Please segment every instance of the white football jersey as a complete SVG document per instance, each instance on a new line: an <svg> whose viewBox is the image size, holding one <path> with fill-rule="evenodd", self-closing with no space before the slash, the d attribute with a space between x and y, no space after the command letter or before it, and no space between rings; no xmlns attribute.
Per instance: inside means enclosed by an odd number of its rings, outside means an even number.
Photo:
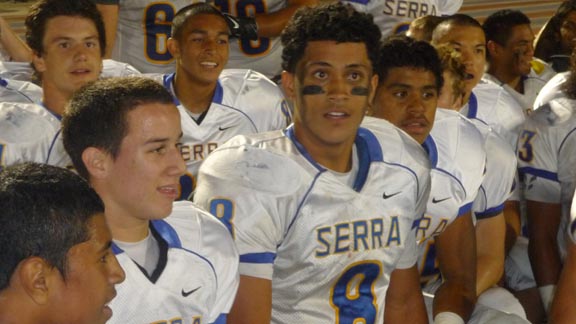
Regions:
<svg viewBox="0 0 576 324"><path fill-rule="evenodd" d="M46 159L53 145L56 135L60 129L60 116L55 115L42 105L22 103L11 103L5 102L0 104L0 167L25 162L29 162L46 163Z"/></svg>
<svg viewBox="0 0 576 324"><path fill-rule="evenodd" d="M564 73L559 73L549 80L546 84L541 90L534 103L533 107L535 110L542 106L546 104L553 99L565 97L563 87L565 83L570 75L570 72L562 72Z"/></svg>
<svg viewBox="0 0 576 324"><path fill-rule="evenodd" d="M177 11L187 5L192 4L193 0L95 0L99 4L118 5L119 9L115 43L112 53L112 58L118 61L128 63L143 73L169 73L174 71L175 67L174 60L167 48L166 43L171 34L171 23Z"/></svg>
<svg viewBox="0 0 576 324"><path fill-rule="evenodd" d="M281 65L282 61L281 56L283 48L279 37L267 38L269 37L260 37L256 40L252 40L230 39L230 47L229 60L226 66L227 68L242 69L251 69L264 74L269 78L273 78L281 73L282 69ZM216 0L212 3L224 13L228 13L233 16L243 17L274 13L288 6L288 0Z"/></svg>
<svg viewBox="0 0 576 324"><path fill-rule="evenodd" d="M477 119L488 125L510 144L512 147L516 147L518 135L526 117L526 112L510 94L503 88L491 82L481 81L473 90L469 100L467 104L461 108L460 112L470 119Z"/></svg>
<svg viewBox="0 0 576 324"><path fill-rule="evenodd" d="M486 153L486 171L478 194L475 199L472 209L476 220L484 219L496 216L504 210L504 204L511 194L515 186L515 176L517 169L517 161L515 152L511 145L507 142L488 126L478 120L472 119L471 121L481 133L484 139L484 146Z"/></svg>
<svg viewBox="0 0 576 324"><path fill-rule="evenodd" d="M42 88L31 82L11 79L5 79L0 77L0 102L10 102L33 103L37 103L41 102L42 98Z"/></svg>
<svg viewBox="0 0 576 324"><path fill-rule="evenodd" d="M522 77L524 93L520 93L518 92L507 84L503 83L491 74L485 73L483 77L484 79L489 80L503 87L520 105L525 111L531 111L534 105L534 103L541 90L544 86L556 73L548 64L538 59L534 59L531 63L532 67L529 74Z"/></svg>
<svg viewBox="0 0 576 324"><path fill-rule="evenodd" d="M434 125L423 145L427 150L431 165L431 186L430 195L426 207L425 215L419 222L416 228L416 236L419 246L419 268L423 284L436 277L440 272L435 261L435 249L434 238L439 235L458 217L471 211L473 202L477 194L484 177L486 157L482 135L467 119L457 112L444 109L437 109Z"/></svg>
<svg viewBox="0 0 576 324"><path fill-rule="evenodd" d="M335 323L344 319L349 322L382 323L384 318L385 297L392 271L397 268L408 268L416 264L417 255L413 224L424 212L429 189L429 166L424 151L414 140L385 121L373 119L362 124L370 129L360 128L355 144L358 160L358 170L352 187L341 182L334 173L317 164L295 138L293 127L283 131L236 137L212 153L200 168L198 187L193 200L220 218L231 230L240 254L240 274L267 279L272 281L272 323Z"/></svg>
<svg viewBox="0 0 576 324"><path fill-rule="evenodd" d="M374 18L375 24L379 26L383 38L398 33L408 31L409 24L415 19L426 15L443 16L455 14L460 8L463 2L462 0L366 0L340 0L343 2L351 4L357 11L371 14Z"/></svg>
<svg viewBox="0 0 576 324"><path fill-rule="evenodd" d="M178 323L185 324L222 323L233 302L239 282L238 267L238 253L227 229L213 216L201 210L189 202L176 202L171 215L167 219L151 221L150 229L160 247L160 260L154 272L149 276L114 243L113 250L126 275L125 281L116 286L117 296L109 305L113 311L113 317L107 322L112 324L141 323Z"/></svg>
<svg viewBox="0 0 576 324"><path fill-rule="evenodd" d="M569 219L570 207L576 185L576 127L576 116L574 112L576 101L565 98L559 98L551 101L534 112L527 120L519 139L517 153L519 171L524 180L524 195L527 200L549 203L562 204L562 215L560 227L560 233L564 233ZM558 235L561 254L564 254L564 235Z"/></svg>
<svg viewBox="0 0 576 324"><path fill-rule="evenodd" d="M568 228L569 231L568 234L574 244L576 244L576 200L573 199L570 212L570 224Z"/></svg>
<svg viewBox="0 0 576 324"><path fill-rule="evenodd" d="M183 136L181 140L183 157L187 165L187 173L181 180L181 199L189 197L195 185L199 167L205 158L219 146L236 135L244 135L282 129L286 127L291 121L290 110L279 87L261 74L251 70L228 69L222 72L218 81L212 104L203 116L195 120L189 114L187 109L179 103L173 90L173 84L174 74L162 75L146 75L162 83L174 95L181 117Z"/></svg>

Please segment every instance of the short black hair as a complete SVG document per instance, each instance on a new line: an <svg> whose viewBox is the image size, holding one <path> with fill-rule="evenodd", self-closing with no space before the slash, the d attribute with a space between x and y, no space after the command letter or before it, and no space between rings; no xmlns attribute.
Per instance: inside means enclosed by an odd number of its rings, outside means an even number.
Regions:
<svg viewBox="0 0 576 324"><path fill-rule="evenodd" d="M115 158L119 151L123 139L128 132L127 113L140 105L150 103L157 103L168 104L173 103L172 95L160 84L150 79L139 77L126 77L122 78L113 78L98 80L88 84L75 92L68 104L67 108L62 121L62 133L64 146L72 161L78 173L85 178L89 180L89 174L82 160L82 155L86 148L93 147L102 149Z"/></svg>
<svg viewBox="0 0 576 324"><path fill-rule="evenodd" d="M482 25L487 41L493 41L500 45L505 46L510 37L513 28L520 25L530 25L530 19L525 14L520 11L515 10L503 9L495 12L488 16Z"/></svg>
<svg viewBox="0 0 576 324"><path fill-rule="evenodd" d="M179 41L181 40L182 32L186 24L190 18L196 15L203 14L209 14L221 17L226 23L226 18L218 9L207 3L200 2L189 5L182 8L176 13L172 22L171 33L171 37Z"/></svg>
<svg viewBox="0 0 576 324"><path fill-rule="evenodd" d="M291 19L283 31L281 37L283 47L282 58L282 68L291 73L295 72L297 64L304 54L309 41L334 41L340 43L347 42L364 43L369 58L373 66L373 70L377 71L378 56L381 33L380 29L374 24L372 15L356 12L351 6L337 2L317 6L312 8L308 7L300 8Z"/></svg>
<svg viewBox="0 0 576 324"><path fill-rule="evenodd" d="M450 16L445 17L435 28L432 34L432 42L433 44L437 43L439 39L445 35L446 31L449 27L474 27L483 30L481 24L475 19L468 15L464 14L455 14Z"/></svg>
<svg viewBox="0 0 576 324"><path fill-rule="evenodd" d="M431 72L434 76L436 81L435 83L437 91L440 92L444 82L442 74L443 72L441 61L435 48L427 42L423 41L417 41L406 36L399 35L390 37L383 42L380 52L379 73L380 80L383 82L387 77L390 70L394 68L402 68L406 67L410 68L421 69Z"/></svg>
<svg viewBox="0 0 576 324"><path fill-rule="evenodd" d="M71 171L53 166L31 163L9 166L0 173L0 247L0 291L8 287L12 275L19 263L28 257L39 257L58 270L66 279L67 267L67 253L74 246L90 239L89 222L94 215L105 212L103 202L87 182Z"/></svg>
<svg viewBox="0 0 576 324"><path fill-rule="evenodd" d="M28 45L36 55L40 56L44 53L43 40L45 35L47 22L51 19L60 16L66 16L86 18L92 21L97 29L101 55L104 55L106 47L106 39L104 25L102 17L93 0L41 0L33 4L25 20L26 32L26 41Z"/></svg>

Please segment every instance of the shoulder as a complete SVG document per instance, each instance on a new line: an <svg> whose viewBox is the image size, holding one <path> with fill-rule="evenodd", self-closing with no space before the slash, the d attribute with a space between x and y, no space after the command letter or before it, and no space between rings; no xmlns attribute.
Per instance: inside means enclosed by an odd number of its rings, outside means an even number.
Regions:
<svg viewBox="0 0 576 324"><path fill-rule="evenodd" d="M576 117L573 110L576 109L576 100L565 98L556 98L534 111L528 118L528 125L532 124L537 127L550 127L570 125L576 125Z"/></svg>
<svg viewBox="0 0 576 324"><path fill-rule="evenodd" d="M241 135L234 137L224 145L213 151L203 163L200 169L199 186L201 187L206 184L212 185L214 181L236 186L245 189L273 195L290 195L300 186L303 175L301 165L295 160L298 153L292 142L280 131L275 131L245 136Z"/></svg>
<svg viewBox="0 0 576 324"><path fill-rule="evenodd" d="M135 76L142 75L136 68L129 64L117 61L110 59L104 59L103 62L103 69L101 73L101 77L105 78L110 77L118 77Z"/></svg>
<svg viewBox="0 0 576 324"><path fill-rule="evenodd" d="M59 120L44 108L36 104L22 103L9 103L5 102L0 104L0 129L2 129L0 137L4 142L11 143L34 141L40 136L48 133L52 134L58 130L60 126Z"/></svg>
<svg viewBox="0 0 576 324"><path fill-rule="evenodd" d="M279 96L283 97L278 86L264 75L256 71L248 69L224 69L219 76L219 81L223 89L225 95L252 97L256 96L260 97Z"/></svg>

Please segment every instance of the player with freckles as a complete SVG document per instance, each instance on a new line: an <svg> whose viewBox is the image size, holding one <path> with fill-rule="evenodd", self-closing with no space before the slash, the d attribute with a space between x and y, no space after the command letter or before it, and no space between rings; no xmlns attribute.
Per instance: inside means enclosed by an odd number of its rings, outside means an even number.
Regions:
<svg viewBox="0 0 576 324"><path fill-rule="evenodd" d="M201 167L194 201L221 219L231 231L240 254L240 289L229 318L229 323L373 323L427 323L416 267L416 243L411 224L422 215L429 187L428 163L422 148L405 134L385 121L380 121L368 129L359 127L373 97L378 78L374 70L378 60L380 31L369 15L359 13L341 2L298 11L283 32L282 41L284 46L282 83L286 94L294 101L294 125L283 131L235 137L212 153Z"/></svg>

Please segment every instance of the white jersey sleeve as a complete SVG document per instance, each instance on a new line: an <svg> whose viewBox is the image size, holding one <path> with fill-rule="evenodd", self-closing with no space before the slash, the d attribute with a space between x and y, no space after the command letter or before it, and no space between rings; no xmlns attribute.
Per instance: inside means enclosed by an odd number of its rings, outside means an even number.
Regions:
<svg viewBox="0 0 576 324"><path fill-rule="evenodd" d="M558 74L551 78L541 90L536 99L533 106L534 110L535 110L551 101L553 99L565 97L563 87L565 83L570 75L570 72L564 72Z"/></svg>
<svg viewBox="0 0 576 324"><path fill-rule="evenodd" d="M34 104L16 103L0 103L0 166L8 166L16 163L29 162L45 163L48 153L56 135L60 128L60 120L46 109L42 106Z"/></svg>
<svg viewBox="0 0 576 324"><path fill-rule="evenodd" d="M570 204L574 190L576 171L576 155L574 151L576 147L576 118L574 113L575 101L563 98L559 98L551 101L534 112L528 119L520 136L517 153L520 173L524 176L526 199L541 202Z"/></svg>
<svg viewBox="0 0 576 324"><path fill-rule="evenodd" d="M573 199L571 206L570 213L570 220L568 228L568 235L574 244L576 244L576 200Z"/></svg>
<svg viewBox="0 0 576 324"><path fill-rule="evenodd" d="M42 88L30 82L10 79L4 79L0 77L0 102L10 102L33 103L39 103L42 98Z"/></svg>
<svg viewBox="0 0 576 324"><path fill-rule="evenodd" d="M517 169L517 162L514 150L510 145L488 126L476 120L471 121L483 135L486 154L486 172L478 194L474 201L473 210L477 220L492 217L497 215L503 211L505 201L509 198L514 187L515 177Z"/></svg>
<svg viewBox="0 0 576 324"><path fill-rule="evenodd" d="M23 81L28 81L28 82L32 81L34 72L30 62L9 62L3 61L5 62L0 62L0 77L7 79Z"/></svg>
<svg viewBox="0 0 576 324"><path fill-rule="evenodd" d="M103 68L100 76L101 78L118 77L138 76L142 74L135 68L130 64L117 61L110 59L104 59L103 62Z"/></svg>

